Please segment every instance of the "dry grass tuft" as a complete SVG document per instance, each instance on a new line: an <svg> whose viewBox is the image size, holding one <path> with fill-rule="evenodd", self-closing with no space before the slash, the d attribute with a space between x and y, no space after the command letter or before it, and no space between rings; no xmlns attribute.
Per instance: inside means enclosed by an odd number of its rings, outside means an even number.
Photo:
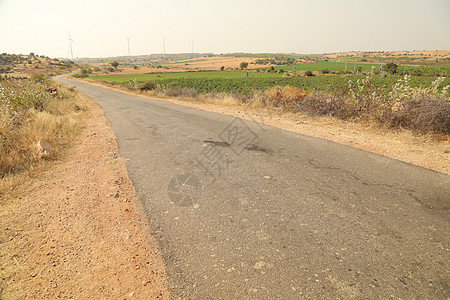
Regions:
<svg viewBox="0 0 450 300"><path fill-rule="evenodd" d="M173 89L161 91L157 91L158 93L162 93L169 97L177 97L188 98L192 98L194 99L198 97L198 94L196 90L195 89L187 88L180 88L176 89Z"/></svg>
<svg viewBox="0 0 450 300"><path fill-rule="evenodd" d="M276 86L264 92L267 98L267 103L275 107L281 107L289 111L296 110L298 102L304 99L308 94L302 89L297 88L292 86L286 86L282 87L280 86Z"/></svg>

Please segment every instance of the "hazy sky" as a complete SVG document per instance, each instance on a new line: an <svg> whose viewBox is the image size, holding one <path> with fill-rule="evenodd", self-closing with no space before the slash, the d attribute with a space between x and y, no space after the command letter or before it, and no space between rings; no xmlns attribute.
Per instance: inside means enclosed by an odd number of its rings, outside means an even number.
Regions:
<svg viewBox="0 0 450 300"><path fill-rule="evenodd" d="M163 53L163 37L165 37L166 53L183 53L190 52L194 40L194 51L220 53L242 52L311 53L338 52L353 50L450 50L450 0L261 0L257 1L243 0L216 1L212 0L64 0L0 0L0 52L27 54L31 52L52 57L69 57L68 31L74 40L73 49L74 57L99 57L128 55L126 37L130 37L131 55Z"/></svg>

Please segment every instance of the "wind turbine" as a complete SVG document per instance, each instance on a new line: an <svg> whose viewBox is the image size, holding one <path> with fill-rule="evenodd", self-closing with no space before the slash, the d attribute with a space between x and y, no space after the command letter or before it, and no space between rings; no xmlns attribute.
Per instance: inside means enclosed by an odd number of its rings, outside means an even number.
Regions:
<svg viewBox="0 0 450 300"><path fill-rule="evenodd" d="M161 32L161 31L158 30L159 33L162 39L163 45L163 54L166 54L165 43L166 38L165 37Z"/></svg>
<svg viewBox="0 0 450 300"><path fill-rule="evenodd" d="M128 50L128 55L130 58L130 48L129 39L131 38L127 37L126 40L127 38Z"/></svg>
<svg viewBox="0 0 450 300"><path fill-rule="evenodd" d="M200 53L198 51L198 47L199 41L201 44L201 41L192 39L191 42L191 54L195 56L194 54L196 53ZM195 52L196 51L198 52Z"/></svg>
<svg viewBox="0 0 450 300"><path fill-rule="evenodd" d="M69 42L70 50L71 58L73 61L73 53L72 46L72 42L74 43L73 39L71 38L70 31L68 31L69 39L68 38Z"/></svg>
<svg viewBox="0 0 450 300"><path fill-rule="evenodd" d="M166 54L165 45L165 41L167 39L163 36L162 35L163 45L163 53Z"/></svg>

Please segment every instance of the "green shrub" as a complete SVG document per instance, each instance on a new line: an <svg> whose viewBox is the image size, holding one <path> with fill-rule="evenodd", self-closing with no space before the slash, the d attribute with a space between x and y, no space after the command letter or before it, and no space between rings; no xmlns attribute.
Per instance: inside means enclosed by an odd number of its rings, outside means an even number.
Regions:
<svg viewBox="0 0 450 300"><path fill-rule="evenodd" d="M92 71L91 67L87 66L83 66L85 67L82 67L80 72L74 75L72 75L76 78L85 78L89 77L92 73Z"/></svg>
<svg viewBox="0 0 450 300"><path fill-rule="evenodd" d="M50 78L47 75L43 74L33 74L31 77L32 80L38 83L47 84L50 82Z"/></svg>
<svg viewBox="0 0 450 300"><path fill-rule="evenodd" d="M388 63L384 65L383 68L386 72L393 75L397 73L398 65L394 63Z"/></svg>
<svg viewBox="0 0 450 300"><path fill-rule="evenodd" d="M119 65L119 62L115 61L114 61L110 63L112 64L110 65L112 65L116 70Z"/></svg>
<svg viewBox="0 0 450 300"><path fill-rule="evenodd" d="M147 81L142 84L138 86L138 89L142 91L145 91L154 90L156 87L155 83L152 81Z"/></svg>
<svg viewBox="0 0 450 300"><path fill-rule="evenodd" d="M240 69L247 69L248 65L248 63L246 62L241 62L240 65Z"/></svg>

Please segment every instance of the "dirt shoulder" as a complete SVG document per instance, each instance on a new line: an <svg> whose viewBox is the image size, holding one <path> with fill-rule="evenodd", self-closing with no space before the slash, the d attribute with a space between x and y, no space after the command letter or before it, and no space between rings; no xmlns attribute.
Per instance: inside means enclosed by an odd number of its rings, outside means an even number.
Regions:
<svg viewBox="0 0 450 300"><path fill-rule="evenodd" d="M0 203L0 299L53 299L57 298L72 299L169 299L164 264L158 252L156 242L148 233L149 226L144 209L139 200L135 198L135 190L127 174L125 161L118 156L115 136L100 107L89 100L90 117L82 134L71 153L59 162L51 169L35 175L31 182L23 187L19 197L15 199L4 199Z"/></svg>
<svg viewBox="0 0 450 300"><path fill-rule="evenodd" d="M309 136L325 139L337 143L385 156L450 175L450 137L431 135L417 135L409 130L395 130L387 128L381 128L375 124L368 123L344 121L330 117L315 117L303 114L284 113L264 108L253 108L233 103L228 105L206 100L201 101L190 99L174 99L160 96L149 93L142 93L139 95L198 109L220 113L237 117ZM91 80L83 80L95 85L117 90L131 94L137 94L124 89L104 85Z"/></svg>

